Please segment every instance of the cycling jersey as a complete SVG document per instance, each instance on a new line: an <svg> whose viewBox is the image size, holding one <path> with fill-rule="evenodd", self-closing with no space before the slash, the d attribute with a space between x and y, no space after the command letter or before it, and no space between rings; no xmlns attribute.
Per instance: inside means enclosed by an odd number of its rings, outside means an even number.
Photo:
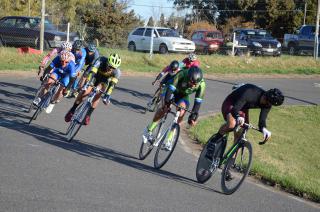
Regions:
<svg viewBox="0 0 320 212"><path fill-rule="evenodd" d="M74 51L73 49L72 53L74 54L75 58L76 69L76 73L77 73L81 70L85 63L86 53L86 52L85 48L82 48L78 51Z"/></svg>
<svg viewBox="0 0 320 212"><path fill-rule="evenodd" d="M98 52L97 48L93 54L90 54L90 50L89 52L88 47L85 48L86 54L85 61L85 65L93 65L93 64L96 60L97 59L98 59L100 55L99 54L99 50Z"/></svg>
<svg viewBox="0 0 320 212"><path fill-rule="evenodd" d="M266 119L269 112L271 108L271 104L265 105L264 105L260 103L262 95L264 95L266 91L259 87L255 85L251 84L244 84L236 89L230 94L227 97L224 101L222 107L222 112L225 118L228 113L231 113L232 115L235 119L239 116L240 116L243 111L247 117L248 115L248 109L255 108L259 108L261 109L259 117L259 129L262 130L262 128L266 127Z"/></svg>
<svg viewBox="0 0 320 212"><path fill-rule="evenodd" d="M192 61L191 62L189 58L185 58L182 62L183 62L185 67L188 68L192 67L193 66L199 67L200 65L200 61L196 60Z"/></svg>
<svg viewBox="0 0 320 212"><path fill-rule="evenodd" d="M175 73L170 66L171 65L169 65L162 70L158 75L156 78L156 80L160 80L165 74L166 76L162 79L161 84L166 84L171 80L174 78L174 77L180 70L183 66L183 63L179 63L179 68Z"/></svg>
<svg viewBox="0 0 320 212"><path fill-rule="evenodd" d="M204 97L206 85L206 84L203 78L195 87L191 88L189 86L189 82L188 73L189 69L184 68L179 73L178 72L174 78L172 83L168 85L168 89L165 97L165 101L167 102L171 99L171 94L174 94L176 102L178 98L179 99L183 99L189 106L190 99L189 95L195 92L195 96L194 105L192 110L194 113L198 113L199 109Z"/></svg>
<svg viewBox="0 0 320 212"><path fill-rule="evenodd" d="M41 64L42 67L45 67L48 62L49 62L52 57L57 55L61 53L60 52L64 49L57 47L59 48L55 48L52 50L42 59ZM73 58L71 60L75 61L74 55Z"/></svg>
<svg viewBox="0 0 320 212"><path fill-rule="evenodd" d="M74 77L76 74L75 69L75 65L74 61L70 61L65 67L62 67L61 63L60 56L57 56L52 62L50 65L51 68L55 68L54 69L52 74L57 78L55 79L60 80L64 87L67 87L70 81L70 77Z"/></svg>
<svg viewBox="0 0 320 212"><path fill-rule="evenodd" d="M108 58L103 56L97 59L93 65L93 66L90 72L89 79L91 81L95 79L95 81L94 85L96 86L101 83L105 84L107 94L109 95L111 94L113 89L118 82L119 78L120 80L121 73L120 69L111 69L113 70L107 72L108 62Z"/></svg>

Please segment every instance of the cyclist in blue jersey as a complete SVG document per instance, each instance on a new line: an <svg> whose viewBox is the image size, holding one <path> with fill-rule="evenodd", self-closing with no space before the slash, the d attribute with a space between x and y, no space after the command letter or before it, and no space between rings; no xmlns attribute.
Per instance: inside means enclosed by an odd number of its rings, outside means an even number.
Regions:
<svg viewBox="0 0 320 212"><path fill-rule="evenodd" d="M81 82L79 78L77 79L75 84L78 85L78 90L73 93L76 98L83 85L87 82L87 80L88 76L92 68L94 63L100 56L99 52L95 44L93 43L89 43L85 48L86 52L85 65L87 65L86 70L85 70L81 79Z"/></svg>
<svg viewBox="0 0 320 212"><path fill-rule="evenodd" d="M46 109L46 113L51 113L55 104L61 99L63 91L68 85L70 81L70 78L76 76L75 68L75 64L73 60L74 56L71 52L63 50L57 57L56 56L49 66L53 69L50 76L47 81L44 89L41 93L40 97L37 101L38 104L41 100L41 97L45 94L51 85L55 83L56 79L60 81L62 85L58 90L58 91L53 97L49 105Z"/></svg>
<svg viewBox="0 0 320 212"><path fill-rule="evenodd" d="M84 47L83 48L83 43L81 40L78 40L74 41L71 52L74 54L75 58L75 68L76 76L72 77L69 84L65 94L65 96L70 96L72 92L70 91L76 89L77 85L76 82L75 84L77 78L80 74L81 69L82 69L85 64L85 60L87 53Z"/></svg>

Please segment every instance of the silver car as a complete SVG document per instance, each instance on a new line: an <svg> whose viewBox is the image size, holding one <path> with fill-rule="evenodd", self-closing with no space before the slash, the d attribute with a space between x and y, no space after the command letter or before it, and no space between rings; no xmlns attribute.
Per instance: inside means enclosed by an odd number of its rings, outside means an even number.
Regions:
<svg viewBox="0 0 320 212"><path fill-rule="evenodd" d="M176 52L189 53L195 51L195 45L193 41L180 37L178 33L174 30L169 28L157 27L140 27L135 29L129 34L128 39L128 49L131 51L150 51L151 39L151 33L154 28L153 39L153 51L160 52L161 54L165 54L169 52Z"/></svg>

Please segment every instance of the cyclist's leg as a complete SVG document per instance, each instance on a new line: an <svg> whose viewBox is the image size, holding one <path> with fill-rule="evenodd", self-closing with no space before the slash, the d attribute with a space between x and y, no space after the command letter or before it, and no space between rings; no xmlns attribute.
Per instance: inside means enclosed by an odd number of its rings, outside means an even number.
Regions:
<svg viewBox="0 0 320 212"><path fill-rule="evenodd" d="M55 103L61 99L63 95L63 91L65 90L68 85L70 81L70 76L71 75L67 74L63 76L62 77L60 81L61 85L55 95L52 100L52 103Z"/></svg>
<svg viewBox="0 0 320 212"><path fill-rule="evenodd" d="M190 100L189 96L185 96L181 98L176 98L176 104L181 107L188 109L190 104ZM183 120L183 118L185 114L185 110L181 110L180 115L178 119L178 123L180 124Z"/></svg>

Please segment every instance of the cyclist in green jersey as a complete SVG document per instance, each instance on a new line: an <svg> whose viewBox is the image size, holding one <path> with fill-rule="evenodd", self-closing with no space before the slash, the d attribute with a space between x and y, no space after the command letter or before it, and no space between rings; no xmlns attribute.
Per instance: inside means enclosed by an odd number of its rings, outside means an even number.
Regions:
<svg viewBox="0 0 320 212"><path fill-rule="evenodd" d="M143 142L145 143L152 140L152 132L156 127L160 119L169 111L172 100L181 107L188 108L190 104L190 98L189 96L193 93L195 93L195 98L193 107L192 112L188 118L188 122L191 126L195 125L197 120L200 107L204 97L205 89L206 85L204 80L202 70L198 67L194 66L189 69L185 68L178 72L171 83L167 86L167 90L165 94L164 102L163 106L155 113L153 120L145 129L143 135ZM182 121L186 111L182 110L178 121L179 125Z"/></svg>

